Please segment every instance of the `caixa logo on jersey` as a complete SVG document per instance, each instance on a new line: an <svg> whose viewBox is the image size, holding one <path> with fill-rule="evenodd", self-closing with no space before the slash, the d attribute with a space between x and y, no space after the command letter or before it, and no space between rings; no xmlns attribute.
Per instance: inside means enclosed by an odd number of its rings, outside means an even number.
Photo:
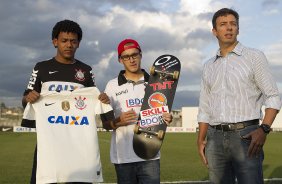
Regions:
<svg viewBox="0 0 282 184"><path fill-rule="evenodd" d="M141 107L143 102L143 97L142 99L136 98L134 99L130 99L126 100L126 105L128 108L133 107Z"/></svg>
<svg viewBox="0 0 282 184"><path fill-rule="evenodd" d="M165 56L161 56L155 63L156 66L162 65L162 69L164 70L169 68L173 66L178 64L179 62L179 60L172 56L168 55L163 55Z"/></svg>
<svg viewBox="0 0 282 184"><path fill-rule="evenodd" d="M65 91L70 91L74 90L78 88L78 86L75 86L67 84L62 84L64 85L60 84L51 84L48 89L50 91L58 91L56 92Z"/></svg>
<svg viewBox="0 0 282 184"><path fill-rule="evenodd" d="M167 104L167 99L165 95L159 92L156 92L152 94L148 99L148 105L152 108L160 107L162 106L166 106Z"/></svg>
<svg viewBox="0 0 282 184"><path fill-rule="evenodd" d="M163 124L164 122L163 117L162 119L162 114L164 113L168 113L169 111L168 106L161 106L163 107L158 107L150 109L147 109L140 112L140 119L139 123L140 127L148 127L160 124Z"/></svg>
<svg viewBox="0 0 282 184"><path fill-rule="evenodd" d="M89 125L89 121L87 117L88 116L81 116L83 117L77 116L49 116L48 118L48 122L51 124L56 124L73 125Z"/></svg>

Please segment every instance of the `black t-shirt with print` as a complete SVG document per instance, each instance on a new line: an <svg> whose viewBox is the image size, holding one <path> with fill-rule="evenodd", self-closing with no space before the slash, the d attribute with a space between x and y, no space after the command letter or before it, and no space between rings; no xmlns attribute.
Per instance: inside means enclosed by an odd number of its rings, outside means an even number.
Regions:
<svg viewBox="0 0 282 184"><path fill-rule="evenodd" d="M55 60L53 57L52 59L40 62L36 64L31 75L29 82L25 91L24 90L24 95L28 94L30 91L34 90L40 93L51 91L60 91L73 90L77 88L90 87L95 86L94 77L92 72L92 68L88 65L78 60L72 64L63 64ZM34 128L36 124L32 124L27 125L22 123L22 126L27 127Z"/></svg>

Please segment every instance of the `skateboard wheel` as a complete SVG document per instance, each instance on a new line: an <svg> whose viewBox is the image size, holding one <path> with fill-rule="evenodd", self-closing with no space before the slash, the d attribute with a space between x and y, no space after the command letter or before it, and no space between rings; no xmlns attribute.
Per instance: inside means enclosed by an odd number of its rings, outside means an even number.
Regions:
<svg viewBox="0 0 282 184"><path fill-rule="evenodd" d="M161 140L164 138L164 131L163 130L159 130L158 133L157 137Z"/></svg>
<svg viewBox="0 0 282 184"><path fill-rule="evenodd" d="M150 69L150 75L154 75L155 73L155 67L153 65Z"/></svg>
<svg viewBox="0 0 282 184"><path fill-rule="evenodd" d="M136 124L134 128L134 132L135 134L139 134L140 133L139 129L139 125Z"/></svg>
<svg viewBox="0 0 282 184"><path fill-rule="evenodd" d="M174 71L173 74L173 79L178 79L179 77L179 71Z"/></svg>

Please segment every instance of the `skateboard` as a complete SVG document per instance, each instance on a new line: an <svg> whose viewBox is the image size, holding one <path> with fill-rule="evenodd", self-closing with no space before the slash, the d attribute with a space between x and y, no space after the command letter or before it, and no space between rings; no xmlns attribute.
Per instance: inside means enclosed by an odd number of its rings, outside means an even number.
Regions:
<svg viewBox="0 0 282 184"><path fill-rule="evenodd" d="M137 156L144 159L150 159L155 157L158 153L162 145L165 136L167 125L163 119L161 115L165 112L170 113L173 102L180 74L181 64L178 58L172 55L163 55L157 58L150 69L150 77L147 85L145 89L145 93L139 116L138 121L134 128L133 144L133 148Z"/></svg>

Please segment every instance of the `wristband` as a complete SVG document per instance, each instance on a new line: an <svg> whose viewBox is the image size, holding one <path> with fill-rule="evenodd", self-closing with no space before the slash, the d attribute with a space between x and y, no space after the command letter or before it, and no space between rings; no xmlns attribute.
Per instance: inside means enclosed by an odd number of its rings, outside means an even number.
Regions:
<svg viewBox="0 0 282 184"><path fill-rule="evenodd" d="M269 133L271 129L269 125L265 124L261 124L260 127L264 132L264 133L268 134Z"/></svg>

